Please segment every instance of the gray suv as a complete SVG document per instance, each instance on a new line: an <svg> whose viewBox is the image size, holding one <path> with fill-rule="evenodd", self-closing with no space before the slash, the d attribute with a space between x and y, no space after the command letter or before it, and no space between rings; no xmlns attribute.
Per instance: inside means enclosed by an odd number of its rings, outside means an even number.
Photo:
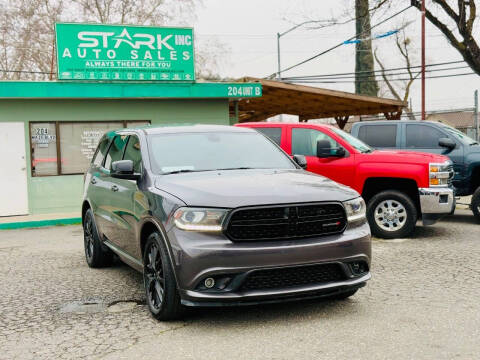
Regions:
<svg viewBox="0 0 480 360"><path fill-rule="evenodd" d="M178 318L185 306L213 306L240 305L318 297L343 298L351 296L370 279L371 242L369 228L365 218L365 202L354 190L303 170L304 158L292 159L266 137L252 129L223 126L195 125L128 129L110 132L101 139L85 178L82 212L86 261L90 267L101 267L109 265L114 254L133 268L143 273L147 304L154 317L161 320Z"/></svg>

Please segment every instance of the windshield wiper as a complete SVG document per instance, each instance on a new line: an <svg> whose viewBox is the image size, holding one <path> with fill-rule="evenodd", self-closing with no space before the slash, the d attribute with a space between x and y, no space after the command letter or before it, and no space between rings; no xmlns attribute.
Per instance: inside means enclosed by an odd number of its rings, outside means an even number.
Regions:
<svg viewBox="0 0 480 360"><path fill-rule="evenodd" d="M475 145L479 145L479 143L478 142L474 142L469 144L470 146Z"/></svg>
<svg viewBox="0 0 480 360"><path fill-rule="evenodd" d="M196 172L207 171L205 170L198 170L184 169L180 169L182 170L177 170L169 172L166 172L161 175L176 174L181 173Z"/></svg>
<svg viewBox="0 0 480 360"><path fill-rule="evenodd" d="M364 151L361 152L364 153L369 153L373 152L373 149L368 149Z"/></svg>
<svg viewBox="0 0 480 360"><path fill-rule="evenodd" d="M238 170L251 169L255 169L251 167L233 167L231 168L223 168L215 169L215 171L220 170Z"/></svg>

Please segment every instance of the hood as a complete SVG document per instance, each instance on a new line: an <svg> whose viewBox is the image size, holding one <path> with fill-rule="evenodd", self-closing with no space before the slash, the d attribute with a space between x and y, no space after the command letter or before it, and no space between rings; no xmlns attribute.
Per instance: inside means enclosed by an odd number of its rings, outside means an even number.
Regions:
<svg viewBox="0 0 480 360"><path fill-rule="evenodd" d="M360 196L357 192L350 188L339 184L324 177L301 170L263 170L252 169L247 170L212 171L193 173L182 173L158 176L155 181L155 186L159 189L167 192L179 198L190 206L233 208L244 206L327 201L344 201Z"/></svg>
<svg viewBox="0 0 480 360"><path fill-rule="evenodd" d="M373 152L362 155L367 155L363 160L368 162L370 158L372 162L376 162L380 161L386 163L410 163L415 164L442 163L450 159L447 156L436 154L412 151L386 150L374 150Z"/></svg>

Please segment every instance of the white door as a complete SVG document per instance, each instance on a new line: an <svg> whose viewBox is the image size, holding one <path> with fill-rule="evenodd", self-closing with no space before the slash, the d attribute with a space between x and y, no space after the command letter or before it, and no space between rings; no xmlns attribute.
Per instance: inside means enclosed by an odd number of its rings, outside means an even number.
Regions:
<svg viewBox="0 0 480 360"><path fill-rule="evenodd" d="M27 175L25 153L25 140L24 123L18 122L8 122L4 123L0 123L0 216L23 215L28 213Z"/></svg>

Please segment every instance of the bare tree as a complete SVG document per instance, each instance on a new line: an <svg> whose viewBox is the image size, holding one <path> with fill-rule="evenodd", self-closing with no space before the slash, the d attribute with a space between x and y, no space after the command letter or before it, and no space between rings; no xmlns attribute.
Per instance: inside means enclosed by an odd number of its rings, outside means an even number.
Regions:
<svg viewBox="0 0 480 360"><path fill-rule="evenodd" d="M132 24L157 26L164 25L173 25L177 26L188 25L195 17L195 9L201 4L201 0L73 0L69 1L61 0L0 0L0 79L16 80L21 79L48 79L48 74L54 67L55 55L54 29L56 22L83 22L121 24ZM217 40L209 41L209 47L200 47L196 52L198 77L215 77L215 72L218 66L219 54L225 51L224 45Z"/></svg>
<svg viewBox="0 0 480 360"><path fill-rule="evenodd" d="M410 89L414 82L419 76L422 73L418 71L416 72L412 71L412 56L410 52L411 39L407 37L404 30L402 31L396 34L396 40L395 44L405 65L408 76L408 80L406 80L399 86L394 85L386 70L384 63L380 59L378 55L378 48L375 49L374 54L375 59L381 70L381 75L387 88L394 98L407 104L410 94ZM407 107L406 112L408 116L411 120L415 120L415 116L414 116L411 108Z"/></svg>
<svg viewBox="0 0 480 360"><path fill-rule="evenodd" d="M366 81L364 74L369 71L374 71L374 61L372 51L371 30L369 2L368 0L355 0L355 17L356 33L357 39L363 39L355 44L355 93L372 96L377 96L378 92L378 86L374 78Z"/></svg>
<svg viewBox="0 0 480 360"><path fill-rule="evenodd" d="M478 41L473 36L474 27L477 16L476 7L476 0L460 0L447 2L446 0L432 0L427 4L425 16L428 20L441 31L451 44L461 55L474 72L480 75L480 49ZM412 5L421 10L421 0L412 0ZM456 6L448 4L456 2Z"/></svg>

